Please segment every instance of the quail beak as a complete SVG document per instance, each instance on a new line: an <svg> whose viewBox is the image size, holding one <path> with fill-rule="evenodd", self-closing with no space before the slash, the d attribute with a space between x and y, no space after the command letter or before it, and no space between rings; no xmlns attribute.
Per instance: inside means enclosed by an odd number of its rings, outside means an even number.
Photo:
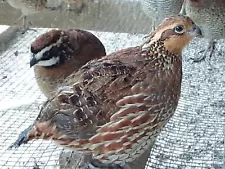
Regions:
<svg viewBox="0 0 225 169"><path fill-rule="evenodd" d="M189 30L188 34L194 37L202 37L203 35L202 36L202 31L201 30L198 26L194 25L190 31Z"/></svg>
<svg viewBox="0 0 225 169"><path fill-rule="evenodd" d="M33 55L30 61L30 68L36 64L38 63L38 61Z"/></svg>

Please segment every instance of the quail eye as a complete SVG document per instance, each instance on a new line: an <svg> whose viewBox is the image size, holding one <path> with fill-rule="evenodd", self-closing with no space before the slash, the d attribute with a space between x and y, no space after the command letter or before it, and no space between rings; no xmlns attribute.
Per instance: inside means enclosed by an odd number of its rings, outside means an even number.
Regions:
<svg viewBox="0 0 225 169"><path fill-rule="evenodd" d="M174 31L177 33L182 34L184 31L184 27L181 25L174 27Z"/></svg>

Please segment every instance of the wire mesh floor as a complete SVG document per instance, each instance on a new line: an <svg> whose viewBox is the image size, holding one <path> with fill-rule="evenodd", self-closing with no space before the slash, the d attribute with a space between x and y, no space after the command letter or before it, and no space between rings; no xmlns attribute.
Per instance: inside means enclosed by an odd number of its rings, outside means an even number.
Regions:
<svg viewBox="0 0 225 169"><path fill-rule="evenodd" d="M224 75L225 69L225 61L224 63L225 51L221 49L225 42L221 42L217 45L216 52L211 61L214 68L211 68L207 62L193 64L186 59L196 56L201 49L206 48L206 43L202 40L195 40L192 44L188 46L184 52L182 94L177 111L172 119L158 138L154 148L151 153L151 157L147 163L145 168L149 168L163 169L167 168L186 169L200 168L211 169L222 169L224 161L224 147L225 95L225 79ZM0 55L0 138L0 165L2 169L15 168L37 169L48 168L60 168L59 159L62 148L57 148L55 144L48 141L35 141L25 145L16 150L7 150L8 146L14 142L20 132L30 125L37 116L42 102L46 99L40 92L34 79L33 70L29 68L29 50L30 44L38 35L47 31L49 29L37 29L37 32L29 31L22 35L19 34L10 44L7 50ZM141 44L144 34L111 33L113 32L93 32L105 45L107 53L120 49Z"/></svg>

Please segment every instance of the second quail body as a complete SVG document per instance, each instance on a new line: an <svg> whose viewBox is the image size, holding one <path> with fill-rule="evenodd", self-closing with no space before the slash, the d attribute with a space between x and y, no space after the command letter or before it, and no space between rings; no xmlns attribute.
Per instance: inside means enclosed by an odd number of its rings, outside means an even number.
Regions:
<svg viewBox="0 0 225 169"><path fill-rule="evenodd" d="M178 14L180 12L183 2L183 0L140 0L141 4L141 6L144 12L148 17L152 19L152 30L154 30L157 25L166 17L167 17Z"/></svg>
<svg viewBox="0 0 225 169"><path fill-rule="evenodd" d="M186 14L193 19L195 23L199 25L202 31L204 37L209 40L210 43L204 53L200 57L196 58L194 58L194 61L198 62L204 60L207 54L207 52L210 52L210 57L212 56L215 46L215 41L213 40L224 39L225 37L225 1L223 0L185 0L184 5Z"/></svg>

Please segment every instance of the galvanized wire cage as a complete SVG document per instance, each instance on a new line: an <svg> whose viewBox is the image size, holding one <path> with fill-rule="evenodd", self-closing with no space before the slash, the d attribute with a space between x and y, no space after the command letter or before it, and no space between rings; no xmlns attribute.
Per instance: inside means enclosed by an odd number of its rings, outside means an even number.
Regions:
<svg viewBox="0 0 225 169"><path fill-rule="evenodd" d="M0 35L1 48L0 61L0 148L0 167L4 169L13 168L39 169L46 168L75 168L80 158L78 154L74 154L70 152L62 154L63 150L50 141L43 141L37 140L22 146L16 150L9 150L7 149L15 140L20 132L30 125L37 116L42 104L46 99L39 90L34 78L33 71L29 66L29 53L30 43L39 35L54 27L59 28L77 28L89 30L99 38L105 46L108 53L124 48L141 44L144 36L148 33L151 27L151 22L143 13L138 5L138 1L128 1L118 2L107 0L96 3L87 9L84 13L77 15L70 12L64 12L56 11L39 14L30 17L35 27L49 27L47 28L39 28L34 31L28 31L24 34L21 34L16 27L11 27L5 31ZM225 50L223 49L224 41L220 41L217 46L215 54L210 62L213 66L212 68L208 62L196 63L189 62L188 58L198 55L198 52L206 46L206 42L202 39L196 39L184 50L183 65L183 71L182 94L177 111L158 138L146 164L147 169L153 168L184 169L202 168L207 169L220 169L225 168L224 124L225 120L225 80L224 76L225 68ZM14 11L6 4L0 4L0 16L5 16L0 18L0 24L6 24L13 23L13 19L18 15L18 11ZM12 11L6 12L8 8Z"/></svg>

